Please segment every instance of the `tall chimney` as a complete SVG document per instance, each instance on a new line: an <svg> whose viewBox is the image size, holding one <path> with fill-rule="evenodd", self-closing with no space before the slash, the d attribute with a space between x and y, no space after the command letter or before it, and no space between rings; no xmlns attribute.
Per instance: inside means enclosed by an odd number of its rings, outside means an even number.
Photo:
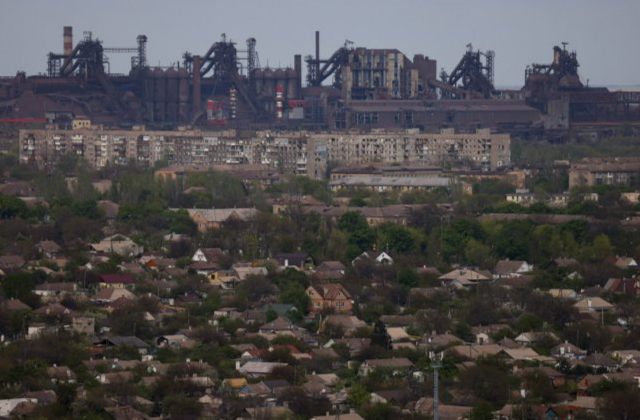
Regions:
<svg viewBox="0 0 640 420"><path fill-rule="evenodd" d="M320 68L320 32L318 31L317 30L315 34L316 38L316 67L315 76L319 78Z"/></svg>
<svg viewBox="0 0 640 420"><path fill-rule="evenodd" d="M299 98L302 85L302 58L300 54L296 54L294 57L294 70L296 74L296 91Z"/></svg>
<svg viewBox="0 0 640 420"><path fill-rule="evenodd" d="M193 115L194 119L200 111L201 101L201 77L200 73L201 69L201 57L197 55L193 57L193 97L192 95L193 103L192 109Z"/></svg>
<svg viewBox="0 0 640 420"><path fill-rule="evenodd" d="M73 33L72 26L64 26L63 31L63 53L65 57L64 62L71 60L71 56L73 49Z"/></svg>

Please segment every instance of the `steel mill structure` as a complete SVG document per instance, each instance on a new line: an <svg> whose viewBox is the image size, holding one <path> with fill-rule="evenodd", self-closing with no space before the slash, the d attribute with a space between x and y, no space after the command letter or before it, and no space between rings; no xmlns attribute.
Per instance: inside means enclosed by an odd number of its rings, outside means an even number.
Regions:
<svg viewBox="0 0 640 420"><path fill-rule="evenodd" d="M155 130L171 130L183 126L217 129L235 128L320 131L417 129L422 132L436 132L450 127L465 133L485 128L523 137L541 135L562 137L577 130L607 131L623 122L630 127L640 126L640 92L615 92L585 85L577 74L579 65L576 52L568 50L565 43L554 48L551 64L533 64L526 69L524 87L519 90L498 90L494 86L495 52L475 50L470 43L458 65L449 72L437 69L437 60L421 54L409 57L397 49L369 49L347 41L326 58L321 55L319 31L315 33L315 52L303 58L306 66L304 79L302 54L294 55L292 67L274 68L260 65L256 38L248 38L244 50L224 34L202 54L183 53L182 59L167 67L151 66L147 57L147 36L139 35L130 47L110 47L87 31L75 45L72 27L63 27L63 53L49 53L45 74L29 76L22 72L0 79L0 124L34 121L56 123L63 126L78 118L88 118L92 123L121 128L143 125ZM109 58L115 54L130 54L132 66L127 74L112 73Z"/></svg>

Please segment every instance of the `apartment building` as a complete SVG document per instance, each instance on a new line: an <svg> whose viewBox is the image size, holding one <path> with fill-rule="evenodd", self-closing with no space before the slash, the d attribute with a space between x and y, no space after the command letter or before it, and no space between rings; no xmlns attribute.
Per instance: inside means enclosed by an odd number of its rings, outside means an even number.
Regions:
<svg viewBox="0 0 640 420"><path fill-rule="evenodd" d="M510 139L508 134L493 134L486 130L465 134L444 130L438 133L400 132L379 132L364 134L286 132L259 131L243 136L232 130L213 132L196 130L148 131L140 127L130 130L108 130L98 126L76 130L61 130L53 129L20 131L20 161L43 167L54 164L64 155L73 154L85 159L93 167L100 168L110 165L123 165L132 162L144 167L152 167L158 160L174 165L198 166L204 165L252 164L268 166L286 174L304 175L317 179L324 179L327 175L328 163L358 164L379 163L395 165L438 166L463 163L482 170L493 170L510 165Z"/></svg>
<svg viewBox="0 0 640 420"><path fill-rule="evenodd" d="M449 164L464 163L470 166L488 170L495 170L510 165L510 136L506 134L492 134L488 129L478 130L474 133L456 133L451 129L446 129L438 133L423 133L412 131L403 133L391 132L375 132L364 134L339 133L311 135L315 139L322 139L326 142L328 153L328 160L332 162L351 163L415 164L441 167Z"/></svg>

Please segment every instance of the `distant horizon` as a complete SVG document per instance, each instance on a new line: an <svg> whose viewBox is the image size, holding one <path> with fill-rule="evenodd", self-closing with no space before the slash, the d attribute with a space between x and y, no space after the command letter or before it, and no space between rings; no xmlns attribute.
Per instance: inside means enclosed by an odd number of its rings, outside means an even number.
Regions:
<svg viewBox="0 0 640 420"><path fill-rule="evenodd" d="M331 0L320 3L295 0L246 0L241 3L225 3L213 0L190 0L178 8L169 0L113 0L107 4L77 0L54 2L47 0L5 0L3 13L0 17L0 76L14 76L18 70L33 75L45 73L48 52L62 52L62 26L74 26L74 45L82 36L83 31L90 31L109 47L133 47L137 35L146 34L149 40L147 53L149 64L166 66L182 60L182 53L204 54L212 43L218 41L222 32L238 43L238 49L245 49L245 39L255 36L261 64L275 67L293 66L293 54L309 55L314 53L314 32L321 31L321 56L326 59L349 38L357 47L376 48L397 48L411 60L414 54L423 54L437 60L438 69L452 70L465 52L468 43L484 51L491 49L496 52L495 85L523 87L525 67L533 63L549 64L553 57L553 46L569 41L568 49L577 50L581 79L593 86L640 86L640 60L635 43L640 36L640 26L635 22L640 13L640 1L618 0L613 4L592 0L539 1L509 0L404 0L401 5L378 2L367 2ZM113 73L123 73L129 70L129 55L110 56Z"/></svg>

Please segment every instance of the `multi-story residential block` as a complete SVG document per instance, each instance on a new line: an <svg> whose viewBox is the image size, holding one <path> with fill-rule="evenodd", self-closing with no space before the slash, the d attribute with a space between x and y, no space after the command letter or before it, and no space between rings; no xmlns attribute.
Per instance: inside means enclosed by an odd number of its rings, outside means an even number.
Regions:
<svg viewBox="0 0 640 420"><path fill-rule="evenodd" d="M235 131L205 132L199 130L147 131L139 127L132 130L107 130L97 125L86 129L72 130L20 130L20 160L24 163L32 163L42 167L54 164L64 155L74 154L87 160L90 166L100 168L109 165L123 165L132 162L144 167L151 167L159 160L174 165L258 164L273 168L285 174L306 175L320 180L327 176L328 163L359 164L377 162L388 164L407 164L419 166L443 166L451 164L464 164L485 170L493 170L510 165L510 137L505 134L493 134L484 129L472 134L455 133L451 130L438 133L400 132L378 132L366 134L334 133L313 134L302 131L292 132L278 132L262 131L243 136Z"/></svg>
<svg viewBox="0 0 640 420"><path fill-rule="evenodd" d="M424 165L441 166L452 163L466 163L471 166L493 170L510 165L510 136L506 134L493 134L488 130L478 130L473 134L456 133L450 128L437 133L408 132L404 133L390 132L376 132L364 134L341 133L312 135L313 139L323 139L327 142L328 161L346 163L379 163L401 164L414 163Z"/></svg>

